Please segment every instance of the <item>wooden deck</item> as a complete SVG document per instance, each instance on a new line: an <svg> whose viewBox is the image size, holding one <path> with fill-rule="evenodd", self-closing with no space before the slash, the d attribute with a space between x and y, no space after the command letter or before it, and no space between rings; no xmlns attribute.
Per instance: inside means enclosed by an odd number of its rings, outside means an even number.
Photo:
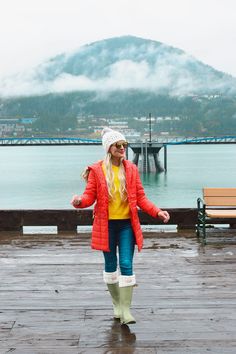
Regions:
<svg viewBox="0 0 236 354"><path fill-rule="evenodd" d="M203 248L189 232L179 234L173 233L146 234L144 251L135 255L135 269L138 285L134 290L133 311L138 323L128 326L122 326L112 319L111 300L102 279L103 261L102 253L90 249L88 235L25 235L20 237L7 234L0 235L0 354L12 353L23 354L75 354L83 353L94 354L111 353L116 354L147 353L200 354L204 353L225 354L236 354L236 245L231 244L217 245L209 244Z"/></svg>

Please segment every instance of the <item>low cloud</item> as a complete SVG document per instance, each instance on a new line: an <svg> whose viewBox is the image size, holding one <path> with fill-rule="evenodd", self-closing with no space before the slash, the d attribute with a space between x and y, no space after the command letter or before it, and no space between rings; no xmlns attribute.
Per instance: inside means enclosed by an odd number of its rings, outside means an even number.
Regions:
<svg viewBox="0 0 236 354"><path fill-rule="evenodd" d="M157 56L157 48L150 44L149 47L145 48L145 52L138 50L144 54L137 56L137 48L132 48L120 50L116 55L118 60L106 67L106 75L95 79L93 75L73 75L60 70L55 74L53 78L48 79L46 73L47 65L43 65L37 70L19 74L13 77L2 78L0 82L0 96L5 97L42 95L50 93L57 93L79 91L91 91L108 92L114 90L136 89L147 90L158 93L167 93L173 95L184 95L201 92L214 91L226 91L229 93L236 92L236 79L229 76L221 76L211 68L195 60L195 59L181 51L176 50L176 53L166 53L160 56L160 48ZM96 66L101 58L92 57L90 63L96 71ZM156 62L149 59L156 56ZM47 66L54 65L52 60ZM143 59L146 53L148 59ZM130 58L135 56L136 60ZM104 52L103 56L108 54Z"/></svg>

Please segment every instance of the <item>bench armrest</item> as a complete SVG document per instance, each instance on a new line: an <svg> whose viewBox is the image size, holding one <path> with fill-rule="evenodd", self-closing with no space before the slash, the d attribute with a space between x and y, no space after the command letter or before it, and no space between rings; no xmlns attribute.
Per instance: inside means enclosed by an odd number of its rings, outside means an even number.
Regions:
<svg viewBox="0 0 236 354"><path fill-rule="evenodd" d="M197 200L197 205L198 211L205 209L206 205L204 201L199 197Z"/></svg>

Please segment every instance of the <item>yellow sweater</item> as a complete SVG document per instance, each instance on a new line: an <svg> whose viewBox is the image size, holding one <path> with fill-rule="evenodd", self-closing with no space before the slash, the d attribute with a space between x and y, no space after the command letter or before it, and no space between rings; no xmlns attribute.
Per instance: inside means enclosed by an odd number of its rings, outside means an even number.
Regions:
<svg viewBox="0 0 236 354"><path fill-rule="evenodd" d="M109 220L112 219L130 219L130 210L128 202L128 200L122 201L121 198L119 191L120 183L118 176L119 171L120 167L118 166L112 165L112 169L114 174L114 179L115 189L112 190L113 199L109 201L109 205L108 209L109 213ZM105 167L103 163L102 167L104 173L106 177L106 174Z"/></svg>

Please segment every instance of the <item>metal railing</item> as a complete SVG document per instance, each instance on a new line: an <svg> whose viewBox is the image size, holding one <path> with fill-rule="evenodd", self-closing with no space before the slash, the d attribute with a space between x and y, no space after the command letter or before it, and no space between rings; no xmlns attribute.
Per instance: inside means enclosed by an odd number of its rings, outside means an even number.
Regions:
<svg viewBox="0 0 236 354"><path fill-rule="evenodd" d="M27 137L23 138L15 137L10 138L0 138L0 146L15 146L38 145L101 145L102 141L99 139L95 139L76 137ZM174 145L189 144L232 144L236 143L236 136L210 136L208 137L161 137L152 140L152 144ZM137 141L130 144L134 146L142 143Z"/></svg>
<svg viewBox="0 0 236 354"><path fill-rule="evenodd" d="M0 145L5 146L36 145L101 145L101 140L97 139L93 139L76 137L60 137L56 138L46 137L34 137L18 138L14 137L16 138L0 138Z"/></svg>

